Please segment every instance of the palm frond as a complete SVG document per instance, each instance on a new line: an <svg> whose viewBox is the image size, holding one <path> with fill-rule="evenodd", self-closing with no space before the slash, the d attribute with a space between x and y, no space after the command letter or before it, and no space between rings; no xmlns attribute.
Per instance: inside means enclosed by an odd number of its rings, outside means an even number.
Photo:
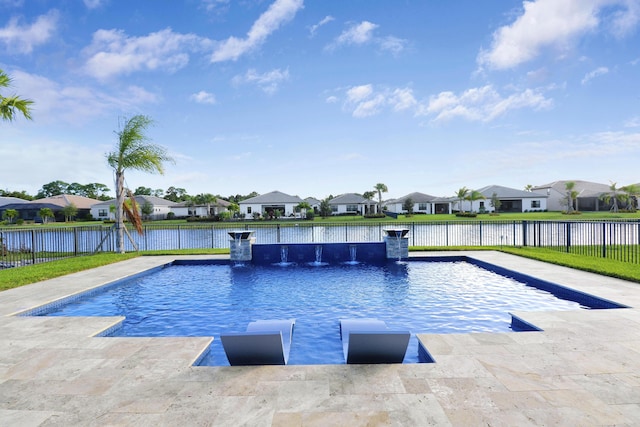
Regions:
<svg viewBox="0 0 640 427"><path fill-rule="evenodd" d="M137 203L133 194L128 188L127 191L127 195L129 203L125 203L123 206L123 209L127 218L137 231L139 235L143 235L144 233L142 222Z"/></svg>

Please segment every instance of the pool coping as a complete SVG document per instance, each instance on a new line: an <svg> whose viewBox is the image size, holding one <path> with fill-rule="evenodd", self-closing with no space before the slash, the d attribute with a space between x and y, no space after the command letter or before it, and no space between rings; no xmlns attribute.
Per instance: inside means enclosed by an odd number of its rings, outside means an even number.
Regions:
<svg viewBox="0 0 640 427"><path fill-rule="evenodd" d="M0 293L0 396L0 418L19 425L141 424L292 425L368 424L391 425L481 425L489 422L500 425L535 425L564 423L585 424L640 424L640 309L640 284L560 267L497 252L411 252L410 257L465 256L631 306L627 309L550 312L519 311L512 314L543 329L539 332L452 334L418 334L418 338L437 362L432 364L384 365L329 365L270 367L206 367L190 366L211 342L209 337L181 338L102 338L93 336L120 322L120 318L71 318L15 317L17 312L170 263L175 259L229 259L224 256L143 257L38 283Z"/></svg>

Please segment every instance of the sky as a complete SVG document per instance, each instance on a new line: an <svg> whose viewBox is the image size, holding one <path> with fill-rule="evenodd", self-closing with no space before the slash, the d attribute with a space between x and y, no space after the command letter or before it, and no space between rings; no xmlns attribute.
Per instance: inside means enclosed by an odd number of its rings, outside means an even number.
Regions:
<svg viewBox="0 0 640 427"><path fill-rule="evenodd" d="M114 189L113 174L105 155L117 147L117 133L126 119L141 113L154 121L146 133L150 141L164 147L176 162L167 164L164 175L126 171L127 187L183 188L191 195L209 193L223 196L278 191L306 198L372 191L378 182L388 186L384 198L398 198L415 191L448 198L463 187L478 189L491 184L520 189L561 180L584 180L621 186L640 182L640 0L347 0L0 0L0 68L12 77L12 87L0 89L2 96L16 94L34 101L31 122L20 116L12 122L0 122L0 188L35 195L42 186L55 180L79 184L100 183Z"/></svg>

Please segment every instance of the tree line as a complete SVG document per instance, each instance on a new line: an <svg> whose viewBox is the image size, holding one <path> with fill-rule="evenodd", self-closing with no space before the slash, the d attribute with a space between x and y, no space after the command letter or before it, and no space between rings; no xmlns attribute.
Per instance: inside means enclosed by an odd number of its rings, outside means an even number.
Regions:
<svg viewBox="0 0 640 427"><path fill-rule="evenodd" d="M60 180L57 180L43 185L34 196L23 190L19 191L4 189L0 189L0 196L5 197L12 197L30 201L40 199L62 195L76 195L103 201L110 200L114 198L110 195L111 189L104 184L98 183L91 183L87 184L73 183L70 184ZM186 189L172 186L165 190L139 186L132 193L136 196L153 196L176 202L193 202L197 204L215 203L216 200L224 200L235 203L260 195L254 191L246 195L238 194L226 196L216 195L208 193L202 193L195 195L189 194Z"/></svg>

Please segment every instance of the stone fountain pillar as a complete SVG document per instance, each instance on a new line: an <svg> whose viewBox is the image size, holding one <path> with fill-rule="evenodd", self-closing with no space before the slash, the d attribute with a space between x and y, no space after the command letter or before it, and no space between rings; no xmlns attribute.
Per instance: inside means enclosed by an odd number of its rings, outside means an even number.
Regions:
<svg viewBox="0 0 640 427"><path fill-rule="evenodd" d="M255 241L255 239L252 235L255 231L243 230L237 231L227 231L231 238L230 243L230 261L243 262L252 260L252 245Z"/></svg>
<svg viewBox="0 0 640 427"><path fill-rule="evenodd" d="M382 231L386 233L384 240L386 247L386 258L391 259L400 260L408 258L408 239L407 234L410 229L386 229Z"/></svg>

